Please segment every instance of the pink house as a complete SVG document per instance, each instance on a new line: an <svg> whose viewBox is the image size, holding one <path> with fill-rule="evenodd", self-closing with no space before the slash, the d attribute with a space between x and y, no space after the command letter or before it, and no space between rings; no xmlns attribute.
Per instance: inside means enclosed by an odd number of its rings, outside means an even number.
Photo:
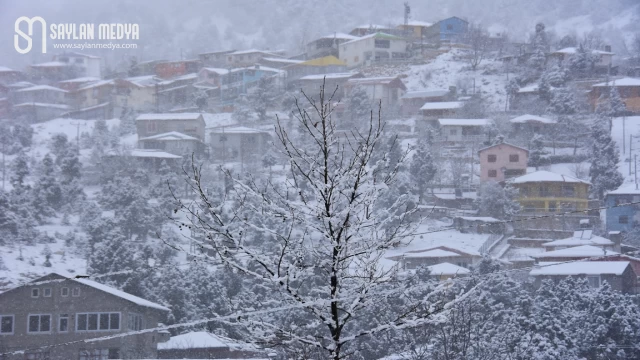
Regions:
<svg viewBox="0 0 640 360"><path fill-rule="evenodd" d="M480 162L480 178L481 182L490 181L502 182L512 177L523 175L526 173L528 158L528 150L517 146L506 143L501 143L478 150Z"/></svg>

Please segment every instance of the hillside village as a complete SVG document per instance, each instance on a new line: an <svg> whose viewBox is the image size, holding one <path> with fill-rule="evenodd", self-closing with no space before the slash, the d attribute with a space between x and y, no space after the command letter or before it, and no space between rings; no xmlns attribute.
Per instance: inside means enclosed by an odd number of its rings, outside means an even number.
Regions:
<svg viewBox="0 0 640 360"><path fill-rule="evenodd" d="M81 345L61 350L34 351L32 358L8 352L43 345L26 337L14 342L11 336L21 331L55 333L44 345L89 338L88 330L138 331L240 311L224 295L234 296L234 284L249 284L227 266L218 243L190 224L197 216L176 211L175 201L198 202L202 193L229 193L235 179L252 179L258 184L285 184L295 170L280 146L283 128L298 140L303 132L295 119L328 100L337 135L348 137L378 115L385 124L378 144L388 153L377 160L383 163L402 158L393 174L396 180L389 190L390 197L410 197L412 215L422 220L410 234L385 251L379 262L382 269L396 271L399 278L422 276L436 286L474 278L487 266L509 274L510 280L532 291L570 277L576 289L607 289L620 296L640 294L640 196L637 168L640 141L640 34L632 57L621 58L605 39L558 34L552 38L540 22L527 42L513 42L505 33L487 30L472 20L453 16L433 23L406 18L403 24L364 24L350 30L336 29L308 43L301 55L266 49L215 49L192 59L132 59L126 68L105 70L101 57L77 52L56 52L48 62L28 64L21 70L0 66L0 134L2 142L2 191L0 195L0 336L0 351L10 359L85 358L271 358L279 356L226 323L204 322L190 327L167 329L133 336L145 346L113 341L102 347ZM32 314L54 312L45 305L53 290L57 308L75 300L78 306L104 296L107 300L104 310L86 306L67 324L40 314L32 325ZM404 349L364 349L361 356L404 354ZM36 310L22 307L20 296L32 299ZM202 177L185 180L192 173L192 163ZM279 226L264 219L255 227ZM394 199L384 199L392 210Z"/></svg>

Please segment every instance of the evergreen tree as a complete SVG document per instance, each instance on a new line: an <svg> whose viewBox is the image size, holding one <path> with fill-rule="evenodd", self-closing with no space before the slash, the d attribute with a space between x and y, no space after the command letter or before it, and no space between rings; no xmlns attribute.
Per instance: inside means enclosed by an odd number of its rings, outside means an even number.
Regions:
<svg viewBox="0 0 640 360"><path fill-rule="evenodd" d="M590 130L591 136L590 166L589 173L592 185L592 190L598 199L603 199L606 191L615 190L623 183L624 179L622 175L618 170L619 158L619 151L614 140L611 137L608 124L608 119L599 114L593 123Z"/></svg>
<svg viewBox="0 0 640 360"><path fill-rule="evenodd" d="M617 88L614 83L610 90L608 101L608 111L609 111L607 115L612 118L621 116L625 114L626 110L626 104L622 100L619 93Z"/></svg>
<svg viewBox="0 0 640 360"><path fill-rule="evenodd" d="M547 109L551 113L559 115L569 115L577 113L577 107L575 99L573 93L566 89L562 88L553 91L551 95L551 100Z"/></svg>
<svg viewBox="0 0 640 360"><path fill-rule="evenodd" d="M539 134L535 134L531 140L530 144L528 165L535 166L537 170L540 165L542 160L547 153L544 146L543 137Z"/></svg>
<svg viewBox="0 0 640 360"><path fill-rule="evenodd" d="M365 89L359 85L350 90L345 102L345 118L341 128L348 130L358 130L362 125L367 123L371 115L373 105Z"/></svg>
<svg viewBox="0 0 640 360"><path fill-rule="evenodd" d="M430 145L426 140L420 140L415 150L409 167L411 178L414 184L417 184L418 194L419 198L422 198L425 194L427 184L431 182L437 173L437 168L434 162L433 156L431 152Z"/></svg>
<svg viewBox="0 0 640 360"><path fill-rule="evenodd" d="M259 121L267 121L267 110L274 105L276 96L274 87L273 86L273 79L265 77L263 77L258 80L258 85L248 90L247 95L247 99L251 107L258 116Z"/></svg>
<svg viewBox="0 0 640 360"><path fill-rule="evenodd" d="M55 165L48 153L43 159L40 171L40 175L33 187L35 194L34 206L39 212L51 216L55 215L54 209L58 209L62 203L62 190L55 176Z"/></svg>
<svg viewBox="0 0 640 360"><path fill-rule="evenodd" d="M253 112L251 106L247 97L247 95L240 95L234 103L234 108L232 116L233 120L240 123L246 123L253 120Z"/></svg>
<svg viewBox="0 0 640 360"><path fill-rule="evenodd" d="M542 77L549 86L557 88L565 86L570 77L569 71L567 69L556 64L556 65L545 70L545 71L542 75Z"/></svg>
<svg viewBox="0 0 640 360"><path fill-rule="evenodd" d="M21 147L26 148L30 147L32 144L33 135L34 131L29 125L23 124L17 124L13 126L12 135L14 140L19 143Z"/></svg>
<svg viewBox="0 0 640 360"><path fill-rule="evenodd" d="M531 44L533 49L532 54L528 62L530 67L540 73L544 70L546 62L546 54L549 50L549 46L545 29L545 25L541 23L536 24L535 33Z"/></svg>
<svg viewBox="0 0 640 360"><path fill-rule="evenodd" d="M590 49L587 49L581 44L577 49L575 54L569 58L569 68L573 74L579 77L587 77L591 75L593 71L595 64L597 60Z"/></svg>
<svg viewBox="0 0 640 360"><path fill-rule="evenodd" d="M58 133L53 135L50 144L50 149L51 153L55 156L57 165L59 164L61 159L69 150L70 145L68 139L66 135L62 133Z"/></svg>
<svg viewBox="0 0 640 360"><path fill-rule="evenodd" d="M27 187L26 180L30 173L29 163L29 159L24 151L20 151L10 164L11 176L10 174L9 181L12 186L13 186L14 190L19 191Z"/></svg>
<svg viewBox="0 0 640 360"><path fill-rule="evenodd" d="M509 219L511 218L520 211L520 205L515 200L517 194L517 190L510 186L501 187L497 182L489 181L482 184L479 189L477 201L478 213L485 216L489 216L501 219Z"/></svg>
<svg viewBox="0 0 640 360"><path fill-rule="evenodd" d="M120 119L120 124L118 130L120 135L136 134L137 130L135 120L138 114L133 110L125 108L122 112L122 115Z"/></svg>

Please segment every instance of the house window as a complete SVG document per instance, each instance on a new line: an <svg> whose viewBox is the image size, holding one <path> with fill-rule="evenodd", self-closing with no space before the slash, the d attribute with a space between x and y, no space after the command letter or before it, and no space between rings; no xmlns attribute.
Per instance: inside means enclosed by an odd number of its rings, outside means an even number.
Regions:
<svg viewBox="0 0 640 360"><path fill-rule="evenodd" d="M622 215L620 216L619 217L619 224L628 224L629 220L628 216L626 215Z"/></svg>
<svg viewBox="0 0 640 360"><path fill-rule="evenodd" d="M51 330L51 314L39 314L35 315L28 315L28 333L49 333Z"/></svg>
<svg viewBox="0 0 640 360"><path fill-rule="evenodd" d="M590 287L597 288L601 287L600 286L600 276L587 276L588 283Z"/></svg>
<svg viewBox="0 0 640 360"><path fill-rule="evenodd" d="M80 288L76 287L77 288L73 288L72 292L72 296L75 297L79 297L80 295Z"/></svg>
<svg viewBox="0 0 640 360"><path fill-rule="evenodd" d="M76 330L81 331L99 331L120 330L120 313L78 313L76 317Z"/></svg>
<svg viewBox="0 0 640 360"><path fill-rule="evenodd" d="M497 170L488 170L488 177L492 177L493 178L497 177Z"/></svg>
<svg viewBox="0 0 640 360"><path fill-rule="evenodd" d="M39 296L39 289L37 288L35 288L31 290L31 297L34 298L40 297Z"/></svg>
<svg viewBox="0 0 640 360"><path fill-rule="evenodd" d="M487 158L488 162L493 163L495 163L497 160L497 155L493 154L489 154Z"/></svg>
<svg viewBox="0 0 640 360"><path fill-rule="evenodd" d="M390 40L382 39L375 39L375 48L383 48L387 49L390 48Z"/></svg>
<svg viewBox="0 0 640 360"><path fill-rule="evenodd" d="M619 196L615 198L615 205L617 206L623 204L630 203L631 201L629 197Z"/></svg>
<svg viewBox="0 0 640 360"><path fill-rule="evenodd" d="M466 268L468 267L468 263L464 262L457 262L456 265L462 267Z"/></svg>
<svg viewBox="0 0 640 360"><path fill-rule="evenodd" d="M14 316L12 315L0 315L0 335L9 335L13 334L14 330Z"/></svg>
<svg viewBox="0 0 640 360"><path fill-rule="evenodd" d="M44 288L43 291L43 297L51 297L52 295L52 289L50 288Z"/></svg>
<svg viewBox="0 0 640 360"><path fill-rule="evenodd" d="M545 186L540 186L539 189L539 195L543 197L549 196L551 195L550 192L549 188Z"/></svg>
<svg viewBox="0 0 640 360"><path fill-rule="evenodd" d="M115 359L119 359L120 357L119 353L119 349L90 349L92 350L81 349L79 352L79 360L100 360Z"/></svg>
<svg viewBox="0 0 640 360"><path fill-rule="evenodd" d="M565 197L574 197L575 195L575 190L574 186L570 185L563 185L562 188L562 195Z"/></svg>
<svg viewBox="0 0 640 360"><path fill-rule="evenodd" d="M142 318L142 316L138 314L133 313L129 313L128 316L128 329L136 331L141 330L143 329Z"/></svg>
<svg viewBox="0 0 640 360"><path fill-rule="evenodd" d="M61 296L64 297L68 297L69 295L69 289L68 287L65 287L61 288Z"/></svg>
<svg viewBox="0 0 640 360"><path fill-rule="evenodd" d="M510 154L509 157L509 161L512 162L519 162L519 155L517 154Z"/></svg>
<svg viewBox="0 0 640 360"><path fill-rule="evenodd" d="M453 25L451 24L447 24L446 27L447 30L453 30Z"/></svg>
<svg viewBox="0 0 640 360"><path fill-rule="evenodd" d="M58 331L61 332L68 332L69 319L69 315L67 314L60 314L59 317L59 324Z"/></svg>
<svg viewBox="0 0 640 360"><path fill-rule="evenodd" d="M455 136L457 135L457 129L450 129L450 135Z"/></svg>
<svg viewBox="0 0 640 360"><path fill-rule="evenodd" d="M551 212L556 212L556 202L553 202L553 201L548 204L548 211Z"/></svg>

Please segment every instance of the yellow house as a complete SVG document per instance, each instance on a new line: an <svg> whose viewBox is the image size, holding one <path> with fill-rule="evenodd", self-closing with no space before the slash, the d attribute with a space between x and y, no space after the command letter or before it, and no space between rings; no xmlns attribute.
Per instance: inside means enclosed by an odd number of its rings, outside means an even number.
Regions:
<svg viewBox="0 0 640 360"><path fill-rule="evenodd" d="M524 213L548 213L563 212L575 210L584 210L588 209L588 198L590 183L586 181L569 176L546 171L537 171L512 179L511 184L519 190L519 194L518 201L522 207Z"/></svg>
<svg viewBox="0 0 640 360"><path fill-rule="evenodd" d="M397 29L401 30L404 32L406 31L407 36L416 39L420 39L427 36L427 29L434 25L433 23L421 21L414 21L410 20L407 25L403 24L397 26Z"/></svg>

